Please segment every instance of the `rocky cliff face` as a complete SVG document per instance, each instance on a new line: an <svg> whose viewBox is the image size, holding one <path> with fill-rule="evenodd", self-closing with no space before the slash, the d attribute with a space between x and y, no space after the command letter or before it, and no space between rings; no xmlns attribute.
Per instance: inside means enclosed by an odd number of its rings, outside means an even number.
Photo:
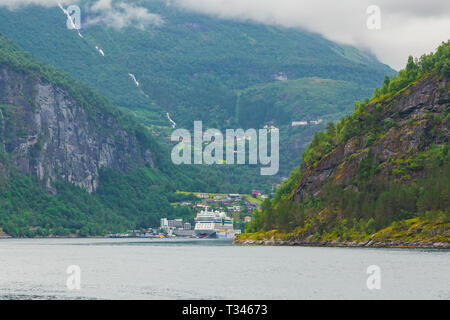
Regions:
<svg viewBox="0 0 450 320"><path fill-rule="evenodd" d="M89 192L95 191L98 185L99 171L102 167L126 172L132 165L154 167L154 163L151 150L139 143L135 133L122 127L113 115L100 111L90 112L80 104L63 89L39 77L14 71L6 66L0 66L0 150L7 153L12 164L22 173L37 177L49 191L54 191L50 182L60 179L84 188Z"/></svg>
<svg viewBox="0 0 450 320"><path fill-rule="evenodd" d="M361 161L370 154L377 160L380 170L377 175L385 175L394 177L391 172L398 167L399 162L415 155L425 150L434 144L442 144L448 141L450 134L450 123L448 117L441 121L436 120L436 116L450 111L450 78L429 77L410 87L391 98L381 102L374 102L367 107L368 114L376 114L376 120L382 123L392 123L391 127L373 143L369 143L367 135L363 134L354 136L343 144L337 146L313 166L302 165L303 176L291 197L298 202L312 196L320 196L324 185L329 182L335 185L344 185L357 191L357 186L353 183L359 171Z"/></svg>

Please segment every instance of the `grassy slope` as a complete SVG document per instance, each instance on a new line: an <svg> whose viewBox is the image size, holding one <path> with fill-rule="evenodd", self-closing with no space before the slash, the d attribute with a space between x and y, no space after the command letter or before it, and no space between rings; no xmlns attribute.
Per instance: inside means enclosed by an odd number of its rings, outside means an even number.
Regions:
<svg viewBox="0 0 450 320"><path fill-rule="evenodd" d="M311 244L318 243L326 243L330 245L366 245L370 242L381 245L385 245L404 246L409 244L413 244L420 246L424 244L443 243L448 243L450 238L450 222L444 216L439 217L418 217L401 221L393 224L372 234L356 231L348 233L345 239L336 236L331 234L326 234L320 237L311 238ZM248 233L237 236L237 241L262 241L274 238L283 241L297 240L298 234L302 232L299 230L295 233L284 233L276 230L266 232Z"/></svg>

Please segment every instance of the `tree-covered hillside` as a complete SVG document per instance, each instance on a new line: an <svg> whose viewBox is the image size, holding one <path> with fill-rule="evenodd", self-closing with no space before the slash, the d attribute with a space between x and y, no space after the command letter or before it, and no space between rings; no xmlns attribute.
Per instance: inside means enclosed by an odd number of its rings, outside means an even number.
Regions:
<svg viewBox="0 0 450 320"><path fill-rule="evenodd" d="M260 238L276 236L313 242L326 243L332 241L378 241L395 243L448 242L450 237L448 225L450 221L450 116L450 41L441 45L435 53L423 56L418 59L409 58L407 66L391 79L385 78L383 86L376 90L371 99L355 103L354 113L335 124L330 123L325 132L317 133L302 157L302 164L278 190L275 199L264 202L263 209L248 226L247 232L264 232L276 230L269 234L255 236ZM241 238L252 238L251 234Z"/></svg>
<svg viewBox="0 0 450 320"><path fill-rule="evenodd" d="M311 132L324 128L319 124L305 130L288 130L291 121L320 119L333 121L351 112L352 102L367 96L386 75L392 76L394 71L371 56L351 47L337 44L327 40L319 35L300 30L267 26L255 23L224 20L183 10L174 6L167 6L165 1L155 0L138 2L163 18L164 23L157 26L149 26L144 30L132 27L117 29L101 24L83 25L94 14L87 8L94 2L82 1L80 5L82 11L82 39L75 31L66 29L66 16L58 7L46 8L31 6L12 11L0 8L0 31L44 62L62 69L119 105L133 112L135 116L156 131L167 130L171 125L167 117L167 111L178 127L191 128L194 120L202 120L207 127L223 128L252 127L260 128L269 123L281 128L282 154L282 175L292 170L293 161L312 138ZM96 49L96 45L104 51L104 57ZM138 87L130 75L134 75L138 82Z"/></svg>
<svg viewBox="0 0 450 320"><path fill-rule="evenodd" d="M160 217L191 218L194 213L186 208L178 209L171 206L171 202L181 201L183 196L175 194L176 190L230 192L241 189L242 176L237 172L217 172L212 168L192 166L176 166L172 164L167 146L156 141L144 126L128 115L123 113L114 105L65 73L41 63L20 49L4 36L0 34L0 228L11 236L77 235L102 235L108 232L117 232L137 228L158 226ZM86 174L92 161L94 169L91 179L95 179L95 171L99 169L98 186L91 194L83 186L76 186L71 182L75 173ZM74 162L69 158L51 159L58 147L65 153L77 148L81 154L81 162ZM111 165L102 165L97 161L98 147L108 151L116 149L122 152L113 159L106 160L104 154L100 152L100 160ZM56 172L56 179L47 180L44 167L47 162L55 164L49 170ZM57 115L58 128L41 127L53 114ZM66 121L66 115L76 111L78 115ZM68 138L74 131L79 137L73 141ZM81 135L87 127L91 134L85 138ZM116 161L123 161L124 166L115 166ZM77 165L86 165L77 171ZM64 122L68 122L68 127L63 126Z"/></svg>

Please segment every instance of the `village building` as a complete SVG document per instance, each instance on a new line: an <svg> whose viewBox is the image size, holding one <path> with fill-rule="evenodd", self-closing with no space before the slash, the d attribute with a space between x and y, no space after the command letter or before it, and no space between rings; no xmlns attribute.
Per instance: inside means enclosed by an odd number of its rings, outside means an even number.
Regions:
<svg viewBox="0 0 450 320"><path fill-rule="evenodd" d="M301 126L308 125L308 121L293 121L292 123L292 127L299 126Z"/></svg>

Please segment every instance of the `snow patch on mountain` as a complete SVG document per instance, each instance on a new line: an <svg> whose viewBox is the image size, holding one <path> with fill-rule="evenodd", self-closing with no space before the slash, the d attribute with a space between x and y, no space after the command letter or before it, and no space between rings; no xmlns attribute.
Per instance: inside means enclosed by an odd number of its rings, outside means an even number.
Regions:
<svg viewBox="0 0 450 320"><path fill-rule="evenodd" d="M100 46L95 46L96 50L103 56L105 56L105 55L104 51L100 48L98 47Z"/></svg>
<svg viewBox="0 0 450 320"><path fill-rule="evenodd" d="M140 84L137 80L134 74L128 73L128 74L132 79L138 88L140 85Z"/></svg>

